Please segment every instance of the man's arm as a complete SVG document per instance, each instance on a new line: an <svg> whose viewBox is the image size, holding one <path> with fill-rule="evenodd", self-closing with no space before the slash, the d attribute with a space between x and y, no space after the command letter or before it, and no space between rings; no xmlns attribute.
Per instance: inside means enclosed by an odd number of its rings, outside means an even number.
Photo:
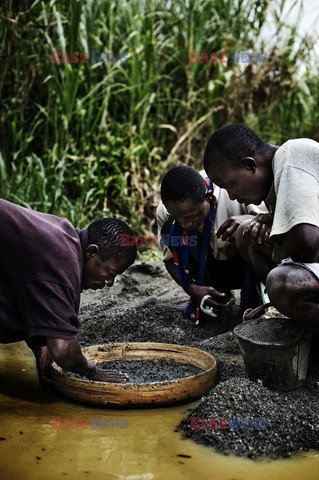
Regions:
<svg viewBox="0 0 319 480"><path fill-rule="evenodd" d="M213 307L219 310L224 310L228 308L227 304L225 304L226 294L210 286L199 286L191 282L187 293L191 296L194 301L199 305L201 301L204 296L209 295L213 298L206 300L205 305ZM179 277L176 265L174 263L173 259L171 259L167 261L166 260L165 265L168 272L175 281L176 283L180 285Z"/></svg>
<svg viewBox="0 0 319 480"><path fill-rule="evenodd" d="M175 282L180 285L180 282L178 273L176 265L175 266L174 262L172 258L164 262L168 272Z"/></svg>
<svg viewBox="0 0 319 480"><path fill-rule="evenodd" d="M82 353L80 346L76 338L67 340L49 337L47 339L47 346L40 346L35 343L31 337L25 341L33 352L36 360L39 382L44 389L48 390L52 390L53 382L50 376L50 367L53 360L63 369L85 376L91 380L100 381L106 381L120 383L124 382L128 379L126 375L116 371L99 369L94 362L89 362Z"/></svg>
<svg viewBox="0 0 319 480"><path fill-rule="evenodd" d="M90 380L120 382L125 381L125 375L112 371L101 370L83 356L79 343L75 336L79 322L75 305L75 296L72 290L66 286L55 283L43 281L27 282L16 291L16 298L20 308L24 315L23 319L27 337L26 342L33 352L36 358L39 381L45 387L53 387L49 377L49 367L53 360L63 369L86 376L90 375ZM46 346L38 346L37 337L46 338ZM70 336L70 339L57 338L52 335Z"/></svg>
<svg viewBox="0 0 319 480"><path fill-rule="evenodd" d="M319 228L316 226L304 223L295 226L285 235L282 247L282 259L289 257L296 261L307 263L314 263L318 262L319 256Z"/></svg>
<svg viewBox="0 0 319 480"><path fill-rule="evenodd" d="M82 353L81 348L76 338L68 340L50 337L47 337L47 348L50 356L59 366L65 370L85 376L87 376L90 380L121 383L127 381L127 375L120 372L109 370L103 370L97 367L94 362L89 362L86 357Z"/></svg>
<svg viewBox="0 0 319 480"><path fill-rule="evenodd" d="M90 372L94 368L82 353L80 346L77 339L75 338L68 340L50 337L47 337L47 345L48 351L53 361L55 361L59 366L65 370L77 373L83 376Z"/></svg>

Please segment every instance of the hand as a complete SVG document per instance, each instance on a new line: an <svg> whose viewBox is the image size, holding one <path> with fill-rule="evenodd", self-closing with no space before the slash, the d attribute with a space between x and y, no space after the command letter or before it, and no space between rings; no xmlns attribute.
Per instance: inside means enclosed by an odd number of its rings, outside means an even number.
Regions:
<svg viewBox="0 0 319 480"><path fill-rule="evenodd" d="M266 214L260 214L256 215L250 223L244 228L243 235L248 238L252 242L261 245L269 246L270 244L269 238L271 231L273 220L272 214L268 213Z"/></svg>
<svg viewBox="0 0 319 480"><path fill-rule="evenodd" d="M221 238L224 241L228 240L230 242L235 242L235 234L237 229L242 222L254 218L252 215L241 215L237 216L233 216L229 218L221 225L216 234L217 238Z"/></svg>
<svg viewBox="0 0 319 480"><path fill-rule="evenodd" d="M124 373L116 371L117 370L106 370L99 368L95 365L95 366L92 370L92 372L89 377L90 380L103 382L124 383L128 381L129 379L128 375Z"/></svg>
<svg viewBox="0 0 319 480"><path fill-rule="evenodd" d="M207 286L200 286L195 284L191 284L189 288L189 293L192 299L199 305L202 299L205 295L209 295L213 298L205 300L205 306L210 306L217 310L224 311L228 309L228 305L225 303L227 300L227 294L218 290L213 287Z"/></svg>

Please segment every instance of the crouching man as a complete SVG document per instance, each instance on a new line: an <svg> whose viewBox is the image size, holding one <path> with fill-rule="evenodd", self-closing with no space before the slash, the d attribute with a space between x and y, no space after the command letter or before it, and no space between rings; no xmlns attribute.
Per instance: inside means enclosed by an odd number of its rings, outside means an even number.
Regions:
<svg viewBox="0 0 319 480"><path fill-rule="evenodd" d="M244 206L235 201L230 199L226 191L214 185L206 176L205 172L200 173L188 166L178 166L173 168L164 176L161 186L161 195L162 201L157 210L157 221L164 250L164 260L167 270L175 281L180 284L191 299L184 311L184 317L198 320L205 317L199 307L203 297L208 296L204 306L212 307L215 313L226 311L232 303L231 289L241 289L241 306L243 310L250 307L257 307L261 302L259 284L252 271L240 256L237 251L234 239L236 231L240 224L246 220L252 220L257 213L267 211L264 205L258 207L254 205Z"/></svg>
<svg viewBox="0 0 319 480"><path fill-rule="evenodd" d="M319 333L319 143L313 140L304 138L289 140L279 147L265 142L253 131L243 124L233 124L221 128L214 132L207 144L204 157L204 165L208 175L221 187L226 189L230 197L246 204L265 201L270 214L257 216L250 224L238 229L236 242L240 252L266 286L269 297L273 305L283 314L317 334Z"/></svg>
<svg viewBox="0 0 319 480"><path fill-rule="evenodd" d="M52 382L48 377L49 365L54 361L63 369L85 376L92 380L101 381L126 382L126 375L119 372L102 370L83 356L76 335L79 324L78 313L80 302L80 294L83 289L100 289L106 286L112 286L116 275L123 273L136 259L136 246L124 247L120 245L121 234L133 235L131 229L121 220L110 218L99 219L82 230L75 228L67 221L59 217L30 210L0 199L0 214L2 229L0 239L0 343L9 343L24 340L35 354L40 384L47 388Z"/></svg>

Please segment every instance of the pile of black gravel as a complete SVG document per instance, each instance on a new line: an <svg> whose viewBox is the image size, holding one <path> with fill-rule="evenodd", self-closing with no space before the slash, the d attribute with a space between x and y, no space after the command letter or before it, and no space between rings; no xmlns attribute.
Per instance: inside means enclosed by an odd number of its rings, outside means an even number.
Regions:
<svg viewBox="0 0 319 480"><path fill-rule="evenodd" d="M188 417L182 421L179 427L186 436L201 444L208 445L225 454L235 453L237 455L251 458L264 457L288 457L294 452L302 450L306 451L313 448L319 448L319 418L316 397L304 388L294 392L277 393L266 388L260 383L256 383L242 377L236 378L234 377L218 384L197 408L191 411ZM211 419L227 419L227 422L212 422ZM190 418L197 417L196 421ZM223 424L225 428L221 428Z"/></svg>

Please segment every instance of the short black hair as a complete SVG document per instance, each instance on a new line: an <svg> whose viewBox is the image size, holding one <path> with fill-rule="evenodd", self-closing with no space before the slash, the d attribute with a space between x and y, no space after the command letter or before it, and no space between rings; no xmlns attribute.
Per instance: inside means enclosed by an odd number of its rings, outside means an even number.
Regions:
<svg viewBox="0 0 319 480"><path fill-rule="evenodd" d="M206 146L204 154L204 167L207 172L208 173L213 165L218 164L223 170L223 167L229 167L238 168L242 159L246 157L251 157L257 154L266 153L270 146L269 144L260 139L258 135L251 129L245 125L240 123L236 123L218 129L212 134Z"/></svg>
<svg viewBox="0 0 319 480"><path fill-rule="evenodd" d="M131 239L134 235L130 227L122 220L115 218L102 218L95 221L88 226L88 239L89 245L94 244L98 246L102 261L107 261L109 260L117 262L126 261L130 265L135 261L137 253L137 249L135 245L123 245L122 239L122 235L130 235Z"/></svg>
<svg viewBox="0 0 319 480"><path fill-rule="evenodd" d="M207 187L205 181L198 171L191 167L187 166L176 166L169 170L164 177L161 184L161 197L164 204L169 201L174 202L182 202L186 200L190 200L195 204L202 203L206 199Z"/></svg>

